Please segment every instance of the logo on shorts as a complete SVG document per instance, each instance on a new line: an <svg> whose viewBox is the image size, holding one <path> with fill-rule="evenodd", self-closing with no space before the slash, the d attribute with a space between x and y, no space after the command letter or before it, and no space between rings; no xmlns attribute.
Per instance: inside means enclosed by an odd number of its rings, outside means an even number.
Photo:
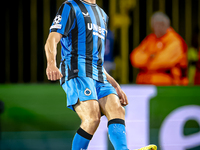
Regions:
<svg viewBox="0 0 200 150"><path fill-rule="evenodd" d="M92 92L91 91L90 89L86 88L84 92L84 93L86 96L90 96Z"/></svg>

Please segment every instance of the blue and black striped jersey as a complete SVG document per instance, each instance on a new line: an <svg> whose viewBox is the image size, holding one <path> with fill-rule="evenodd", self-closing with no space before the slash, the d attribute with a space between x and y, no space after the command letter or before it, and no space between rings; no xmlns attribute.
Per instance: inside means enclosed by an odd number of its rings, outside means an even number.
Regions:
<svg viewBox="0 0 200 150"><path fill-rule="evenodd" d="M50 28L50 32L57 32L63 35L61 42L62 48L61 53L62 57L61 68L62 73L65 78L61 81L69 80L76 77L89 77L100 82L107 82L103 67L104 58L105 44L107 33L107 29L108 17L104 11L96 4L87 3L83 0L69 0L64 2L60 8L55 18L51 27Z"/></svg>

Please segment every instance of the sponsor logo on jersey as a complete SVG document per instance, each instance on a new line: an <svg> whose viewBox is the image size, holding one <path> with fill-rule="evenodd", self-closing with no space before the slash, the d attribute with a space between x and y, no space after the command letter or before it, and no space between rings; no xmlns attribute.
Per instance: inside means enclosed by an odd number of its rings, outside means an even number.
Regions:
<svg viewBox="0 0 200 150"><path fill-rule="evenodd" d="M107 30L95 24L89 23L87 24L88 30L93 30L93 32L94 30L93 35L95 35L99 37L104 40L105 40L105 35L107 35Z"/></svg>

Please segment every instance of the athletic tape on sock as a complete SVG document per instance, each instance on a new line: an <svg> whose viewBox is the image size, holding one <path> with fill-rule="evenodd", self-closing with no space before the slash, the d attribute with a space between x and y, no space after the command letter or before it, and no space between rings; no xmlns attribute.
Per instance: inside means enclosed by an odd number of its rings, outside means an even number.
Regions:
<svg viewBox="0 0 200 150"><path fill-rule="evenodd" d="M93 136L93 135L90 134L85 131L81 128L80 127L77 131L78 134L83 137L89 140L91 140Z"/></svg>
<svg viewBox="0 0 200 150"><path fill-rule="evenodd" d="M123 124L125 127L125 121L122 119L113 119L108 122L108 126L111 124Z"/></svg>

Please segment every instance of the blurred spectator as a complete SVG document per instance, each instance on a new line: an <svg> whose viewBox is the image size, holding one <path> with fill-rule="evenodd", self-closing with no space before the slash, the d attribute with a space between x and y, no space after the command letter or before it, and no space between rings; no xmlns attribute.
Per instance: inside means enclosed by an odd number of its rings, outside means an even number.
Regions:
<svg viewBox="0 0 200 150"><path fill-rule="evenodd" d="M144 39L138 47L134 49L130 55L130 59L133 66L140 69L140 71L137 77L136 82L138 84L143 84L164 85L188 85L188 80L186 76L187 74L187 46L185 42L179 34L174 31L172 27L170 27L170 19L164 13L160 12L156 12L151 18L151 27L153 32Z"/></svg>
<svg viewBox="0 0 200 150"><path fill-rule="evenodd" d="M199 46L198 41L199 31L198 27L196 27L193 32L192 37L191 46L188 50L188 74L189 84L192 85L200 83L200 73L197 72L200 72L200 65L197 65L200 64L200 60L199 63L198 62L198 61L200 57L198 56L198 52Z"/></svg>
<svg viewBox="0 0 200 150"><path fill-rule="evenodd" d="M108 32L106 42L105 52L104 59L104 67L106 71L110 74L111 70L114 70L115 68L114 57L113 57L114 41L114 35L112 31L108 30Z"/></svg>

